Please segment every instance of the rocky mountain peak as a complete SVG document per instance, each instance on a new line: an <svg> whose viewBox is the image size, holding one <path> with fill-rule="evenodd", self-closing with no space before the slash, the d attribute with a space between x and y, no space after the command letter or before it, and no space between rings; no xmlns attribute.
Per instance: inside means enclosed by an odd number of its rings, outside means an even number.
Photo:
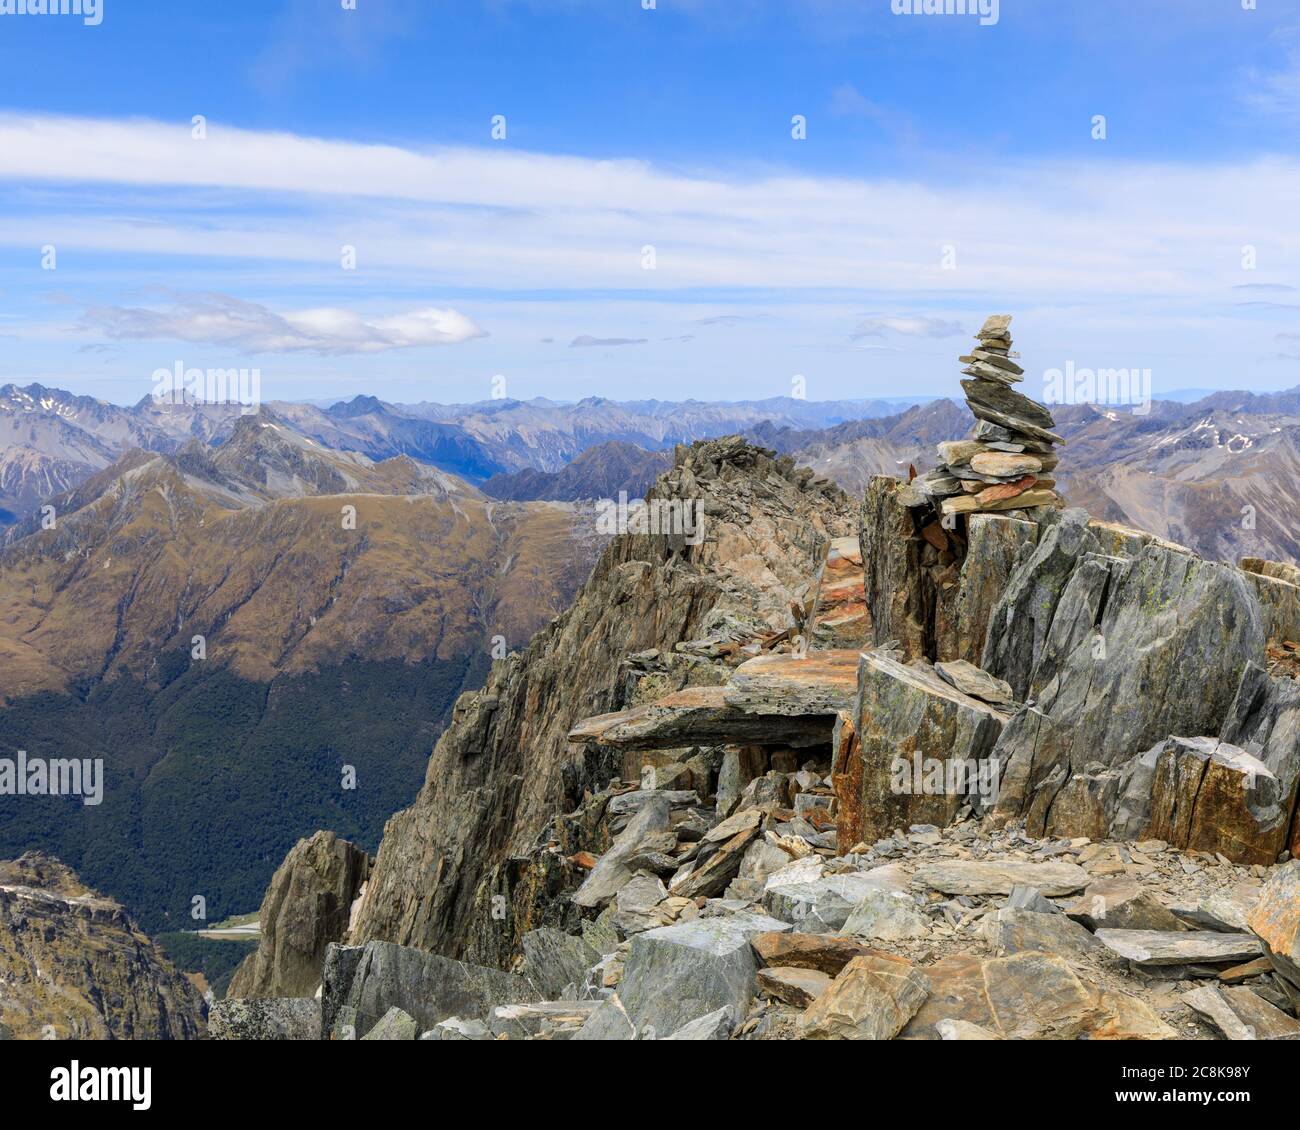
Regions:
<svg viewBox="0 0 1300 1130"><path fill-rule="evenodd" d="M0 963L6 971L0 990L0 1029L18 1038L161 1039L195 1039L205 1034L206 1006L197 988L174 968L120 905L89 890L72 871L56 859L41 852L28 852L14 861L0 862Z"/></svg>

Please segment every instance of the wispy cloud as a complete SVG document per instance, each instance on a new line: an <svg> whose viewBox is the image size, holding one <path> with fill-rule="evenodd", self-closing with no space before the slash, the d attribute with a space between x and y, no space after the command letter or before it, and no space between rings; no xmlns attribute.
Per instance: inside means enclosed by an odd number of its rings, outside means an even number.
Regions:
<svg viewBox="0 0 1300 1130"><path fill-rule="evenodd" d="M1124 295L1206 295L1232 281L1242 244L1268 242L1279 257L1300 254L1292 203L1300 191L1300 163L1290 158L1198 165L1053 162L1007 163L993 182L956 171L940 185L891 179L820 176L802 172L741 177L665 170L642 161L589 159L493 148L417 149L237 129L210 119L207 141L195 141L186 128L159 123L0 115L0 180L44 186L39 220L12 208L0 217L0 243L27 248L36 240L88 251L200 257L338 268L339 247L354 244L363 266L466 287L655 290L716 287L783 289L838 288L893 294L1032 294L1045 301L1117 296L1117 279ZM159 223L143 227L130 221L151 195L164 204ZM643 269L645 245L656 247L655 270ZM944 269L944 248L954 249L956 269ZM223 208L212 209L213 190L222 190ZM114 191L134 202L113 208Z"/></svg>
<svg viewBox="0 0 1300 1130"><path fill-rule="evenodd" d="M865 318L860 322L851 336L852 341L864 338L883 336L888 333L911 337L928 338L941 338L961 335L965 332L961 324L956 321L923 315L873 315Z"/></svg>
<svg viewBox="0 0 1300 1130"><path fill-rule="evenodd" d="M771 316L767 314L721 314L694 319L693 324L703 327L716 326L731 326L740 325L750 322L769 321Z"/></svg>
<svg viewBox="0 0 1300 1130"><path fill-rule="evenodd" d="M1285 53L1286 61L1280 69L1266 70L1252 67L1246 71L1245 82L1242 98L1247 105L1264 112L1292 118L1300 117L1300 40L1294 32L1288 36L1289 44Z"/></svg>
<svg viewBox="0 0 1300 1130"><path fill-rule="evenodd" d="M627 338L617 337L601 338L590 335L579 335L570 342L570 347L588 347L619 346L645 344L648 339L642 338Z"/></svg>
<svg viewBox="0 0 1300 1130"><path fill-rule="evenodd" d="M884 108L869 100L852 84L847 82L837 85L831 94L830 109L833 114L843 117L856 117L882 121L888 116Z"/></svg>
<svg viewBox="0 0 1300 1130"><path fill-rule="evenodd" d="M83 324L89 330L118 341L166 339L194 343L235 346L255 352L312 352L322 354L375 353L398 349L453 344L486 335L471 319L455 310L426 307L380 317L364 317L355 311L328 307L278 313L262 305L221 294L182 296L168 309L103 305L87 309Z"/></svg>

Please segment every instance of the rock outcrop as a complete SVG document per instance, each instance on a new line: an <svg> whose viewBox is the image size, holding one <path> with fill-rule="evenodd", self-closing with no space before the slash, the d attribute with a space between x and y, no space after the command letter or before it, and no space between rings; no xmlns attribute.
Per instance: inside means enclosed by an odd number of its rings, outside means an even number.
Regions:
<svg viewBox="0 0 1300 1130"><path fill-rule="evenodd" d="M415 807L392 820L346 946L331 946L325 959L321 1031L336 1038L507 1039L1055 1039L1290 1038L1299 1010L1295 863L1284 863L1294 838L1300 731L1295 682L1268 664L1277 626L1295 613L1279 588L1266 608L1255 572L1205 561L1176 544L1051 505L972 513L952 507L945 523L918 522L912 484L881 478L868 485L853 545L845 500L748 446L731 441L683 450L652 498L701 499L713 521L702 544L640 534L617 539L573 608L462 703ZM971 397L1016 435L948 451L950 468L1014 469L989 460L1046 427L996 391Z"/></svg>
<svg viewBox="0 0 1300 1130"><path fill-rule="evenodd" d="M851 505L839 489L740 439L722 439L677 449L675 465L648 494L651 507L692 505L703 520L702 538L679 532L618 534L570 608L537 635L525 650L495 664L484 690L463 696L431 757L426 782L413 806L390 819L349 940L383 939L499 965L510 961L527 929L546 924L553 896L576 878L576 867L557 852L541 863L524 860L556 814L574 809L583 792L622 769L622 754L589 757L567 737L580 719L632 706L686 688L715 685L721 680L714 660L739 662L743 647L786 646L806 631L830 541L852 534Z"/></svg>
<svg viewBox="0 0 1300 1130"><path fill-rule="evenodd" d="M1258 562L1251 571L1202 560L1181 546L1067 509L976 515L943 531L945 550L918 528L900 480L876 479L868 487L862 513L866 600L876 646L887 658L868 658L856 705L834 731L839 834L846 840L875 837L910 822L946 822L968 805L1000 822L1023 821L1029 833L1125 839L1153 838L1247 862L1272 863L1296 845L1297 792L1300 787L1300 694L1292 677L1268 673L1275 627L1300 613L1299 593L1273 592L1271 605L1262 604L1257 579L1278 571ZM894 702L921 701L919 686L957 663L969 688L990 677L1009 691L987 705L999 718L996 743L975 757L992 777L993 789L943 788L929 807L884 778L898 751L914 752L930 729L889 723ZM969 759L948 734L920 756L936 764ZM883 687L878 672L902 660Z"/></svg>
<svg viewBox="0 0 1300 1130"><path fill-rule="evenodd" d="M313 996L321 981L325 951L328 943L341 941L347 933L352 906L366 880L371 862L365 850L328 832L318 832L295 845L273 877L259 913L260 936L257 950L246 958L231 981L227 997L287 998Z"/></svg>
<svg viewBox="0 0 1300 1130"><path fill-rule="evenodd" d="M102 898L84 886L70 869L44 853L30 852L11 862L0 862L0 1026L20 1039L194 1039L204 1035L206 1007L198 989L176 970L118 903Z"/></svg>

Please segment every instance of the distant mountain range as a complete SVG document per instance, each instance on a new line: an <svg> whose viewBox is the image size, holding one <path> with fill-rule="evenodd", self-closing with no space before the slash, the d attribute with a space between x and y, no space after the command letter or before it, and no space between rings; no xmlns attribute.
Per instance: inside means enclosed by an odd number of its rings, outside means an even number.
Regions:
<svg viewBox="0 0 1300 1130"><path fill-rule="evenodd" d="M647 451L633 444L615 440L608 441L586 450L559 471L544 471L531 468L494 476L482 485L483 492L494 497L521 501L544 499L571 501L586 499L615 499L624 492L630 498L643 498L656 478L672 466L672 452L667 450Z"/></svg>
<svg viewBox="0 0 1300 1130"><path fill-rule="evenodd" d="M1300 426L1300 390L1275 393L1218 392L1190 404L1156 400L1148 414L1089 405L1055 406L1050 410L1065 441L1055 473L1067 503L1087 509L1096 517L1133 525L1192 548L1205 557L1235 562L1245 555L1288 561L1300 558ZM952 401L944 400L916 407L894 417L850 422L827 429L799 430L766 425L750 430L749 436L832 478L851 491L860 491L873 474L907 477L909 463L922 472L936 465L935 443L968 435L969 414Z"/></svg>
<svg viewBox="0 0 1300 1130"><path fill-rule="evenodd" d="M777 427L824 428L847 420L885 416L898 411L897 401L877 400L817 402L786 398L727 403L639 401L625 404L597 397L567 405L539 398L528 401L501 399L462 405L395 405L364 395L324 408L308 403L272 402L264 407L300 435L334 450L358 453L377 461L405 455L475 483L523 469L557 473L588 448L614 441L653 451L747 429L766 421ZM134 448L171 454L193 439L209 445L223 444L243 412L237 405L158 401L149 396L128 408L34 384L25 387L0 386L0 524L12 523L50 496L72 488Z"/></svg>
<svg viewBox="0 0 1300 1130"><path fill-rule="evenodd" d="M224 440L215 448L196 436L167 453L136 448L48 502L54 522L32 511L10 528L0 563L0 756L103 758L105 795L97 807L66 797L0 797L0 859L34 847L47 849L135 911L150 931L192 925L189 907L197 895L217 917L255 905L276 862L302 833L324 822L373 847L387 817L415 794L431 747L461 691L478 686L493 659L524 643L564 607L590 571L600 544L589 507L558 502L499 502L445 471L403 455L381 461L326 447L268 410L222 422ZM53 410L42 421L48 433L61 427Z"/></svg>

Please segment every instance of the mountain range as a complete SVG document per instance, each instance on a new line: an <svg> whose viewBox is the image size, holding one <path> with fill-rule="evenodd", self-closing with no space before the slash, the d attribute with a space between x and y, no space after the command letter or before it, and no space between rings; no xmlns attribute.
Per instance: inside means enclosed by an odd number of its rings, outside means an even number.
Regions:
<svg viewBox="0 0 1300 1130"><path fill-rule="evenodd" d="M1207 558L1235 562L1245 555L1286 561L1300 558L1300 531L1293 518L1300 503L1300 388L1273 394L1219 392L1189 404L1155 400L1145 414L1094 405L1052 406L1056 429L1065 441L1056 475L1067 503L1087 509L1094 517L1132 525L1188 547ZM751 430L752 437L831 477L847 489L859 493L873 474L907 477L909 463L921 472L936 466L935 443L967 435L970 417L951 400L918 406L896 416L848 422L829 429L799 430L766 426Z"/></svg>
<svg viewBox="0 0 1300 1130"><path fill-rule="evenodd" d="M65 797L0 797L0 858L40 846L135 912L150 931L188 923L196 896L218 917L255 903L273 865L306 828L330 822L362 842L376 843L384 820L416 790L431 746L460 691L478 685L493 657L521 645L565 606L590 569L598 543L589 508L557 502L497 502L456 477L403 455L381 461L323 447L268 411L232 419L220 447L191 438L170 453L137 449L48 501L50 520L33 513L15 524L0 555L0 738L8 756L103 758L106 796L98 807Z"/></svg>
<svg viewBox="0 0 1300 1130"><path fill-rule="evenodd" d="M541 398L525 401L502 399L462 405L389 404L367 394L323 408L312 403L273 401L264 407L300 435L333 450L354 452L379 461L404 454L475 483L520 470L559 472L586 449L612 440L650 450L670 449L675 444L741 431L766 421L778 427L827 427L851 419L888 415L898 410L896 402L879 400L817 402L788 398L726 403L640 401L625 404L597 397L566 405ZM123 407L35 384L25 386L0 385L0 524L12 523L48 497L77 485L134 448L172 454L192 439L210 445L223 443L246 410L235 404L206 404L187 397L145 398L132 407Z"/></svg>

